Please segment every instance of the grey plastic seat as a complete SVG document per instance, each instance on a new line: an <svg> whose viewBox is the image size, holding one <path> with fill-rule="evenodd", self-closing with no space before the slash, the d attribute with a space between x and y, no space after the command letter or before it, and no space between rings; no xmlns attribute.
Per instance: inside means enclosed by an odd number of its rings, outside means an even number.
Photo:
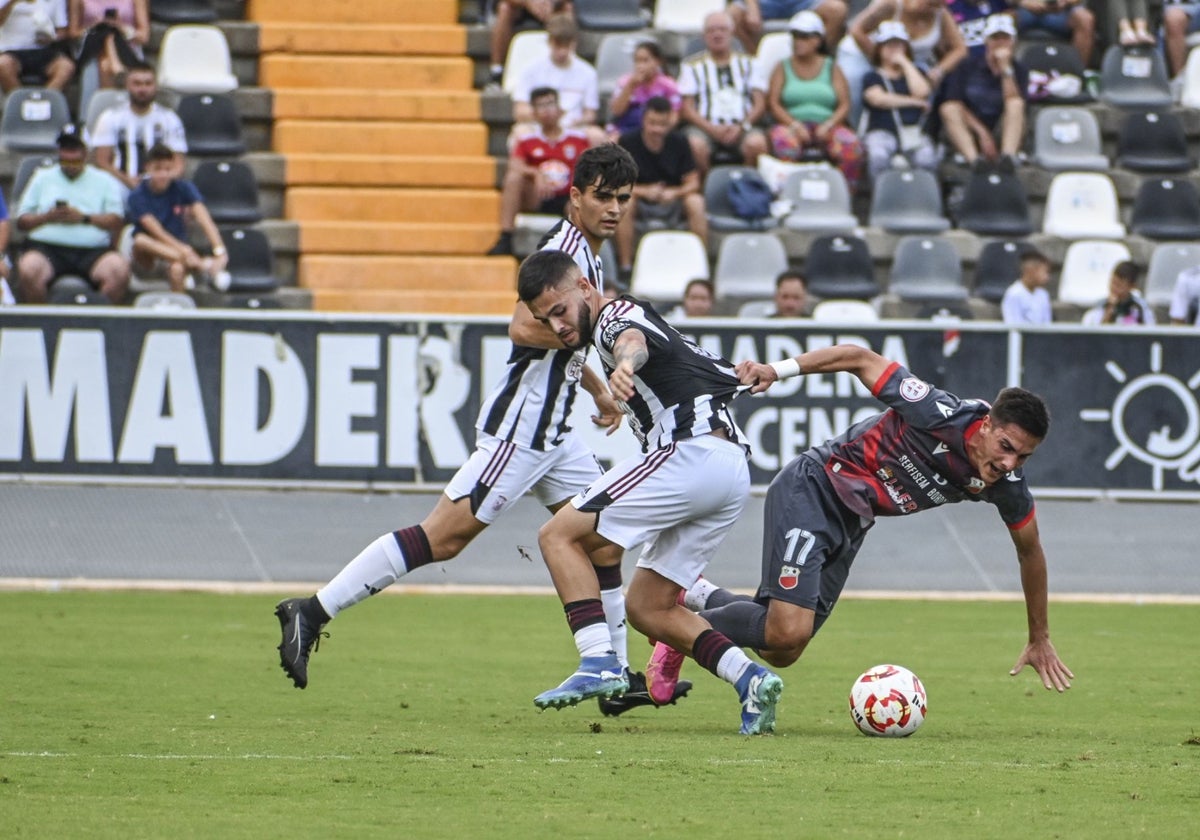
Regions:
<svg viewBox="0 0 1200 840"><path fill-rule="evenodd" d="M751 221L736 214L729 200L728 193L730 181L744 176L747 171L757 171L752 167L737 165L714 166L709 172L705 180L704 187L706 210L710 229L718 231L749 231L766 229L777 226L777 220L770 217L756 221Z"/></svg>
<svg viewBox="0 0 1200 840"><path fill-rule="evenodd" d="M1103 57L1100 74L1100 100L1115 107L1135 109L1152 109L1169 108L1174 103L1163 56L1153 47L1124 47L1113 45L1107 49Z"/></svg>
<svg viewBox="0 0 1200 840"><path fill-rule="evenodd" d="M804 265L809 291L820 298L846 298L869 299L879 294L881 290L875 276L874 264L866 240L856 236L843 234L832 234L818 237L811 243Z"/></svg>
<svg viewBox="0 0 1200 840"><path fill-rule="evenodd" d="M1020 259L1023 254L1033 248L1032 244L1024 241L1000 240L986 243L981 249L975 265L975 278L972 296L994 303L999 302L1007 289L1020 275Z"/></svg>
<svg viewBox="0 0 1200 840"><path fill-rule="evenodd" d="M788 268L788 259L785 247L779 238L769 233L731 233L722 240L715 269L715 289L718 297L757 297L773 294L776 276Z"/></svg>
<svg viewBox="0 0 1200 840"><path fill-rule="evenodd" d="M1050 107L1039 110L1034 131L1034 150L1032 158L1033 163L1045 169L1054 171L1071 170L1107 170L1110 166L1109 160L1102 152L1101 132L1097 119L1089 109L1077 107Z"/></svg>
<svg viewBox="0 0 1200 840"><path fill-rule="evenodd" d="M94 132L100 115L109 108L115 105L122 104L128 101L128 93L122 90L107 88L98 88L89 95L84 109L85 123L86 129L90 132Z"/></svg>
<svg viewBox="0 0 1200 840"><path fill-rule="evenodd" d="M791 173L785 182L782 197L791 203L791 211L784 221L784 226L791 230L815 232L852 232L858 228L858 221L851 210L851 199L845 178L839 170L830 167L815 165Z"/></svg>
<svg viewBox="0 0 1200 840"><path fill-rule="evenodd" d="M1130 229L1132 233L1154 239L1171 240L1200 240L1200 193L1191 181L1181 178L1158 177L1145 179L1140 186L1131 211Z"/></svg>
<svg viewBox="0 0 1200 840"><path fill-rule="evenodd" d="M1200 243L1172 243L1157 244L1151 255L1147 270L1144 290L1147 301L1154 306L1165 306L1170 304L1178 276L1185 269L1200 266Z"/></svg>
<svg viewBox="0 0 1200 840"><path fill-rule="evenodd" d="M7 95L4 103L3 112L0 116L0 145L12 152L51 152L57 149L56 140L63 127L72 120L69 105L64 94L58 90L39 88L18 88Z"/></svg>
<svg viewBox="0 0 1200 840"><path fill-rule="evenodd" d="M228 262L227 269L231 276L229 292L255 292L272 291L278 287L279 280L275 273L273 252L267 237L262 231L251 228L222 228L222 237L228 252Z"/></svg>
<svg viewBox="0 0 1200 840"><path fill-rule="evenodd" d="M1033 232L1033 224L1030 217L1027 193L1017 175L994 172L978 172L971 175L967 182L958 215L958 226L977 234L987 236L1025 236Z"/></svg>
<svg viewBox="0 0 1200 840"><path fill-rule="evenodd" d="M944 238L919 236L906 236L897 243L890 274L888 292L905 301L950 301L967 299L969 293L964 284L960 258L952 243Z"/></svg>
<svg viewBox="0 0 1200 840"><path fill-rule="evenodd" d="M261 220L262 214L259 205L259 192L256 178L251 167L240 161L205 161L198 166L191 179L199 191L212 218L218 223L251 224Z"/></svg>
<svg viewBox="0 0 1200 840"><path fill-rule="evenodd" d="M1179 117L1170 111L1152 112L1132 113L1124 120L1118 133L1117 148L1117 163L1122 167L1136 171L1170 173L1188 171L1194 167L1184 127Z"/></svg>
<svg viewBox="0 0 1200 840"><path fill-rule="evenodd" d="M51 155L29 155L22 158L18 163L14 176L11 191L9 195L9 203L14 210L19 203L21 195L36 170L43 168L49 168L57 165L57 159Z"/></svg>
<svg viewBox="0 0 1200 840"><path fill-rule="evenodd" d="M580 29L597 31L622 31L639 29L646 25L641 14L640 0L574 0L573 7Z"/></svg>
<svg viewBox="0 0 1200 840"><path fill-rule="evenodd" d="M597 49L595 65L598 79L598 90L605 102L615 91L618 79L633 69L633 55L638 44L648 40L655 40L654 33L648 30L632 32L611 32L603 36Z"/></svg>
<svg viewBox="0 0 1200 840"><path fill-rule="evenodd" d="M152 20L169 24L190 23L212 23L218 19L218 14L212 0L154 0L150 4L150 15Z"/></svg>
<svg viewBox="0 0 1200 840"><path fill-rule="evenodd" d="M869 218L869 225L893 233L910 234L921 233L940 233L950 228L950 221L944 213L940 187L935 176L927 170L887 170L875 182Z"/></svg>
<svg viewBox="0 0 1200 840"><path fill-rule="evenodd" d="M188 147L188 155L236 156L243 154L246 148L242 135L242 121L233 97L226 94L205 94L188 94L181 98L176 110L183 125Z"/></svg>

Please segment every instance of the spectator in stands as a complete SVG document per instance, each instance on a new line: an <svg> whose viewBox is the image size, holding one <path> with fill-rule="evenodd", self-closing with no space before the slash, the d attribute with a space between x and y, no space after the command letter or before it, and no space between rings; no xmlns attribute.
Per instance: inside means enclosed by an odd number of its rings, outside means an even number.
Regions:
<svg viewBox="0 0 1200 840"><path fill-rule="evenodd" d="M1170 74L1174 78L1181 74L1186 64L1188 49L1186 40L1189 35L1200 31L1200 3L1195 0L1164 0L1162 13L1163 47Z"/></svg>
<svg viewBox="0 0 1200 840"><path fill-rule="evenodd" d="M1129 325L1154 326L1156 321L1152 308L1138 290L1137 285L1140 273L1139 267L1131 261L1122 261L1115 266L1110 276L1108 296L1105 302L1085 312L1081 322L1086 325Z"/></svg>
<svg viewBox="0 0 1200 840"><path fill-rule="evenodd" d="M501 84L507 53L515 31L520 27L527 27L531 24L545 25L552 14L561 13L573 16L573 5L565 0L498 0L494 5L494 15L491 28L490 49L490 86L497 87Z"/></svg>
<svg viewBox="0 0 1200 840"><path fill-rule="evenodd" d="M817 14L824 23L829 43L837 44L842 37L848 12L848 4L843 0L732 0L728 9L734 25L734 34L746 49L757 51L763 32L765 20L788 20L799 12L809 10Z"/></svg>
<svg viewBox="0 0 1200 840"><path fill-rule="evenodd" d="M128 68L142 61L142 48L148 42L150 34L149 0L70 0L69 11L70 31L72 39L82 39L76 61L79 68L84 68L92 61L98 61L99 86L103 88L115 87L118 76Z"/></svg>
<svg viewBox="0 0 1200 840"><path fill-rule="evenodd" d="M8 247L10 243L10 228L8 208L1 191L0 194L0 306L14 305L16 301L10 285L12 279L12 265L8 255Z"/></svg>
<svg viewBox="0 0 1200 840"><path fill-rule="evenodd" d="M549 18L546 25L550 49L548 55L531 63L521 75L513 95L514 113L513 140L517 140L537 127L529 94L537 87L553 87L558 93L560 106L563 112L561 123L564 128L573 128L586 132L593 145L608 141L606 135L596 122L599 107L598 78L595 68L576 54L578 26L570 14L555 14Z"/></svg>
<svg viewBox="0 0 1200 840"><path fill-rule="evenodd" d="M92 148L96 166L111 174L129 191L136 187L146 169L146 152L155 144L164 144L176 153L177 174L181 175L188 147L182 122L174 110L156 102L157 86L155 70L148 64L140 62L128 66L125 82L129 101L111 106L102 112L88 141Z"/></svg>
<svg viewBox="0 0 1200 840"><path fill-rule="evenodd" d="M791 57L782 61L772 70L767 99L770 113L778 123L770 131L771 145L776 157L793 161L825 157L840 168L852 192L857 189L862 167L862 148L856 135L845 123L851 105L846 79L824 48L824 22L812 11L801 11L788 22L794 48Z"/></svg>
<svg viewBox="0 0 1200 840"><path fill-rule="evenodd" d="M802 273L789 269L779 274L776 279L774 297L773 295L774 310L769 317L774 318L801 318L810 316L807 288L807 279Z"/></svg>
<svg viewBox="0 0 1200 840"><path fill-rule="evenodd" d="M1012 5L1006 0L949 0L946 5L947 11L955 22L970 56L976 56L984 54L985 40L984 31L987 19L994 14L1007 13L1013 16Z"/></svg>
<svg viewBox="0 0 1200 840"><path fill-rule="evenodd" d="M609 104L610 123L608 130L611 139L615 140L623 133L637 129L641 124L641 118L647 101L656 95L668 99L676 116L682 103L676 80L665 72L665 60L659 43L652 41L643 41L636 45L633 56L633 71L620 77Z"/></svg>
<svg viewBox="0 0 1200 840"><path fill-rule="evenodd" d="M1029 249L1020 256L1020 277L1007 288L1002 298L1001 305L1002 318L1005 323L1015 325L1052 323L1052 306L1046 287L1050 280L1050 261L1037 250Z"/></svg>
<svg viewBox="0 0 1200 840"><path fill-rule="evenodd" d="M27 234L25 249L18 262L17 273L21 299L27 303L45 303L50 284L62 275L73 274L85 278L114 303L121 303L127 291L130 273L127 261L111 247L112 239L121 229L124 219L124 208L118 183L105 172L87 164L87 149L80 132L72 125L67 125L57 138L59 166L40 169L34 173L20 200L16 226Z"/></svg>
<svg viewBox="0 0 1200 840"><path fill-rule="evenodd" d="M707 217L700 176L688 142L680 133L672 132L673 116L670 102L663 97L654 97L646 103L641 129L621 135L618 143L629 152L638 166L638 178L634 185L631 206L619 225L615 239L620 274L625 277L631 270L634 253L635 218L639 215L670 219L682 209L688 228L707 244Z"/></svg>
<svg viewBox="0 0 1200 840"><path fill-rule="evenodd" d="M967 55L966 45L943 0L874 0L871 4L851 21L847 37L842 39L837 50L837 64L846 78L851 97L850 126L858 126L862 107L863 79L872 68L871 56L874 52L874 37L884 22L893 21L903 24L908 35L914 64L926 74L932 90L936 91L944 78L952 72Z"/></svg>
<svg viewBox="0 0 1200 840"><path fill-rule="evenodd" d="M1016 9L1017 28L1020 34L1032 29L1048 31L1070 41L1086 65L1090 64L1095 37L1095 16L1086 6L1082 0L1019 0Z"/></svg>
<svg viewBox="0 0 1200 840"><path fill-rule="evenodd" d="M715 291L712 282L706 279L699 278L689 281L685 288L682 304L682 315L688 318L707 317L712 315L715 299Z"/></svg>
<svg viewBox="0 0 1200 840"><path fill-rule="evenodd" d="M1200 266L1195 266L1182 270L1176 280L1169 309L1169 317L1172 325L1184 325L1193 324L1200 327Z"/></svg>
<svg viewBox="0 0 1200 840"><path fill-rule="evenodd" d="M228 262L227 252L220 234L197 189L191 182L178 177L176 152L164 143L156 143L147 152L146 178L130 193L127 204L128 217L134 226L132 254L134 264L140 275L165 269L171 291L180 292L195 284L197 277L222 291L229 287L229 276L225 269ZM197 225L208 240L211 256L201 256L189 242L187 227L189 220Z"/></svg>
<svg viewBox="0 0 1200 840"><path fill-rule="evenodd" d="M1155 45L1158 39L1149 31L1148 16L1148 0L1109 0L1107 7L1108 21L1116 20L1118 41L1121 46L1130 47L1140 45Z"/></svg>
<svg viewBox="0 0 1200 840"><path fill-rule="evenodd" d="M558 94L553 88L539 87L531 92L531 101L538 128L517 142L510 153L501 194L501 232L498 240L488 253L492 255L506 255L514 253L512 240L516 216L520 212L533 212L562 216L569 196L575 164L580 156L589 146L588 138L582 132L560 127L561 111L558 102Z"/></svg>
<svg viewBox="0 0 1200 840"><path fill-rule="evenodd" d="M967 163L974 165L979 159L995 164L1003 156L1011 166L1024 137L1028 71L1014 56L1016 26L1008 14L997 14L989 17L985 29L985 53L981 56L972 56L962 63L946 81L938 110L948 141ZM999 147L995 136L999 133Z"/></svg>
<svg viewBox="0 0 1200 840"><path fill-rule="evenodd" d="M903 24L898 21L884 21L875 32L874 64L878 68L865 75L863 82L863 96L866 106L866 130L862 139L866 151L868 170L872 181L893 165L893 156L902 155L904 166L913 166L935 172L939 163L937 150L931 137L923 129L926 115L930 108L930 85L922 71L913 63L910 42Z"/></svg>
<svg viewBox="0 0 1200 840"><path fill-rule="evenodd" d="M21 86L23 76L34 76L45 87L62 91L74 76L75 64L70 55L71 48L68 39L68 20L66 0L15 0L0 7L0 87L6 94Z"/></svg>
<svg viewBox="0 0 1200 840"><path fill-rule="evenodd" d="M683 64L679 78L679 90L682 100L680 112L697 166L703 178L714 163L735 162L753 166L760 155L768 152L767 136L755 126L765 113L765 94L752 86L753 58L732 48L733 25L730 16L723 10L705 16L703 34L706 49L703 54Z"/></svg>

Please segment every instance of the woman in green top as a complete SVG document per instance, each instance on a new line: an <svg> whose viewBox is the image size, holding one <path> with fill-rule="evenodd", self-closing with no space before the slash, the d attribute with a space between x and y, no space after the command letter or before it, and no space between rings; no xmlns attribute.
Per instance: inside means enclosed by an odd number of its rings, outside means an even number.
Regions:
<svg viewBox="0 0 1200 840"><path fill-rule="evenodd" d="M788 22L794 45L792 56L781 62L772 72L768 93L768 107L777 124L769 131L774 155L779 158L794 161L802 158L806 149L816 149L840 168L852 192L857 188L863 166L863 151L857 136L845 123L850 107L850 97L846 79L824 48L824 25L819 16L810 11L801 11Z"/></svg>

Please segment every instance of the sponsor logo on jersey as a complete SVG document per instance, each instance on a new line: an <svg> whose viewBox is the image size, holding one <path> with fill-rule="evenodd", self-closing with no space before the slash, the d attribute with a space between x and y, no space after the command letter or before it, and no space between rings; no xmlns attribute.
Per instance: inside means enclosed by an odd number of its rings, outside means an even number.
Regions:
<svg viewBox="0 0 1200 840"><path fill-rule="evenodd" d="M928 395L930 389L928 384L921 380L915 377L907 377L899 384L899 392L901 397L905 400L911 402L915 402L919 401Z"/></svg>
<svg viewBox="0 0 1200 840"><path fill-rule="evenodd" d="M934 449L932 454L936 455L943 454L949 452L948 448L944 442L938 442Z"/></svg>
<svg viewBox="0 0 1200 840"><path fill-rule="evenodd" d="M571 359L568 363L566 370L566 375L569 380L576 381L580 379L584 365L584 361L586 357L581 354L577 353Z"/></svg>
<svg viewBox="0 0 1200 840"><path fill-rule="evenodd" d="M622 319L613 319L604 325L601 336L603 344L610 347L615 341L618 336L633 325L628 320Z"/></svg>
<svg viewBox="0 0 1200 840"><path fill-rule="evenodd" d="M784 565L781 569L779 577L779 585L786 590L791 590L797 587L799 580L800 571L799 567L791 565Z"/></svg>

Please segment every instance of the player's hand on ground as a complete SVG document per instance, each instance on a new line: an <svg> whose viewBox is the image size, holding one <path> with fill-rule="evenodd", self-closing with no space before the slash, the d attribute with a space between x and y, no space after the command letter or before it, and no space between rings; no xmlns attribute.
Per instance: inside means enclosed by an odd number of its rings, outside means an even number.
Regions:
<svg viewBox="0 0 1200 840"><path fill-rule="evenodd" d="M616 399L607 393L594 398L598 413L591 416L592 421L596 426L608 429L605 436L610 436L618 430L624 417L624 413Z"/></svg>
<svg viewBox="0 0 1200 840"><path fill-rule="evenodd" d="M774 368L767 364L747 360L739 363L734 367L741 384L752 386L749 393L756 394L765 391L771 384L777 380L778 375Z"/></svg>
<svg viewBox="0 0 1200 840"><path fill-rule="evenodd" d="M1027 665L1032 666L1038 674L1046 690L1053 688L1061 693L1070 687L1074 675L1059 657L1052 643L1048 639L1040 642L1032 642L1027 645L1009 675L1015 676Z"/></svg>

